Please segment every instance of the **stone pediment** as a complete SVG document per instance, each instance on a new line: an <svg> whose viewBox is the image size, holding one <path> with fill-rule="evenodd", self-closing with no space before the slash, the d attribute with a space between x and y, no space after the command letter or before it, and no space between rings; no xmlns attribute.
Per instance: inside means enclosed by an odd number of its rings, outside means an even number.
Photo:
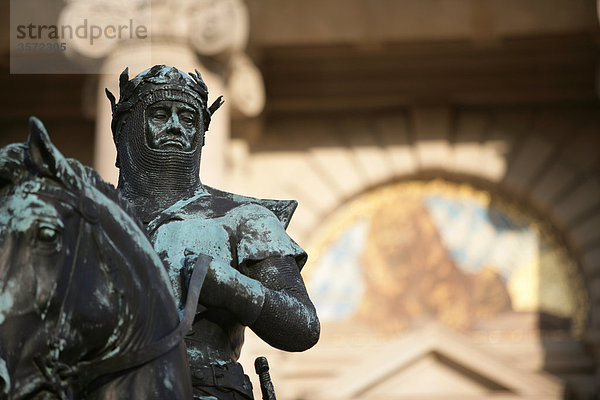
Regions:
<svg viewBox="0 0 600 400"><path fill-rule="evenodd" d="M331 380L314 393L314 397L320 399L400 399L417 397L421 399L462 399L466 398L481 399L489 398L500 399L561 399L565 385L555 378L545 374L521 370L509 360L478 348L465 337L434 323L408 333L399 339L384 346L346 370L342 374Z"/></svg>

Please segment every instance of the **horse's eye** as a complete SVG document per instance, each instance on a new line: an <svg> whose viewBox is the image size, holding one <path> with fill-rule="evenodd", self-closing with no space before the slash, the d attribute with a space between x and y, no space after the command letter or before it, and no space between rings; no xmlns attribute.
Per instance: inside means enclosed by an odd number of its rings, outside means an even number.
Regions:
<svg viewBox="0 0 600 400"><path fill-rule="evenodd" d="M59 235L59 233L57 229L53 227L48 225L43 224L39 226L37 233L37 237L38 241L48 243L56 241Z"/></svg>

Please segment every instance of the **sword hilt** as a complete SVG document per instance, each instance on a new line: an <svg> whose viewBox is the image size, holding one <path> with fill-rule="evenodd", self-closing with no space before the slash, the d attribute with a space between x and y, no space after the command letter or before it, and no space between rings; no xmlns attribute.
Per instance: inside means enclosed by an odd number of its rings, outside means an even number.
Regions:
<svg viewBox="0 0 600 400"><path fill-rule="evenodd" d="M270 376L269 371L269 367L268 362L266 358L261 356L255 359L255 370L259 377L262 395L262 400L276 400L275 392Z"/></svg>

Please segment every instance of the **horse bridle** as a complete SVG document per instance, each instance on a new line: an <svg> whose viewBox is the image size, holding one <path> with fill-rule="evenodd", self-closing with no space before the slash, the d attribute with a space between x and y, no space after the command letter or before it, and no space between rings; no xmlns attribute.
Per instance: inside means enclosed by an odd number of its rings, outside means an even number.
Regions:
<svg viewBox="0 0 600 400"><path fill-rule="evenodd" d="M209 261L208 256L199 256L194 267L189 284L183 317L175 329L158 341L148 344L137 350L112 356L104 359L78 362L75 366L70 366L59 361L56 357L52 357L53 344L59 343L59 334L62 328L62 315L71 285L85 221L94 224L98 223L98 211L93 201L82 190L79 196L63 191L56 191L52 194L40 192L39 188L24 192L48 197L66 203L74 208L82 217L79 224L73 260L69 269L69 276L66 290L61 302L59 321L55 329L56 333L53 340L49 342L50 355L34 355L34 362L44 377L45 381L62 400L68 400L68 388L74 384L78 391L85 391L90 384L101 377L126 370L140 367L166 354L182 342L186 334L190 331L196 312L201 289L208 270ZM71 383L64 383L63 378L68 378Z"/></svg>

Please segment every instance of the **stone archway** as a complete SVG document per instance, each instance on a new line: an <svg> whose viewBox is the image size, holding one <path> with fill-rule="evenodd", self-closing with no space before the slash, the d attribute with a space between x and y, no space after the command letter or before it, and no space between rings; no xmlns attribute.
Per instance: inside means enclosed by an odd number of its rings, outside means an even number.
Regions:
<svg viewBox="0 0 600 400"><path fill-rule="evenodd" d="M252 149L233 154L228 185L244 191L299 199L301 205L291 227L305 242L323 218L353 196L379 184L428 171L471 176L502 185L531 201L553 218L557 225L563 229L583 259L586 271L592 277L594 269L600 269L600 234L592 228L600 221L600 187L596 149L600 141L596 136L600 118L596 110L579 108L555 109L461 109L452 111L442 107L429 107L375 115L337 116L307 115L272 118L265 125L265 132L252 145Z"/></svg>

